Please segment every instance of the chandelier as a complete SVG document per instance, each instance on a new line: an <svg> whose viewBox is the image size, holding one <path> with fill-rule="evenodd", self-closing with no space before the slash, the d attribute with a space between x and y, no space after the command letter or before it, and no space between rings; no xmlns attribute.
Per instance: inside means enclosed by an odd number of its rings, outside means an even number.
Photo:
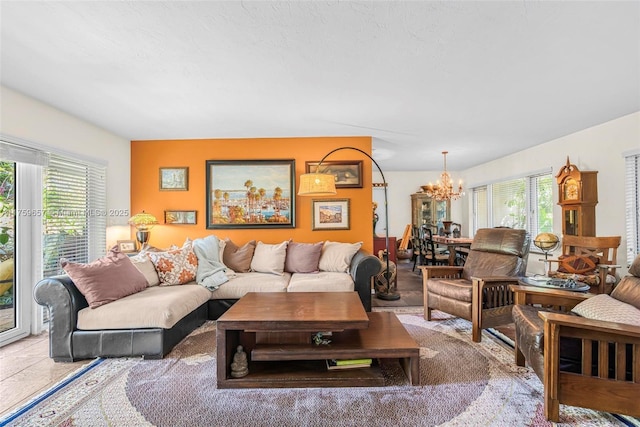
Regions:
<svg viewBox="0 0 640 427"><path fill-rule="evenodd" d="M439 181L437 181L435 185L430 182L428 185L422 187L426 194L430 197L438 201L455 200L459 199L464 194L462 190L462 181L459 182L457 191L454 191L451 177L447 171L446 160L447 151L443 151L442 153L444 157L444 170L441 175Z"/></svg>

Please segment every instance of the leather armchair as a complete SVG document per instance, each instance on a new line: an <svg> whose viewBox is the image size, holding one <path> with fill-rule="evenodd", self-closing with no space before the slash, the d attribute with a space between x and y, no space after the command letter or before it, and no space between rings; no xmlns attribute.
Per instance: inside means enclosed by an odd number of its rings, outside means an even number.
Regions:
<svg viewBox="0 0 640 427"><path fill-rule="evenodd" d="M577 304L596 295L564 290L524 286L512 286L516 299L516 304L513 309L513 317L515 325L515 356L517 366L524 366L527 362L544 384L544 413L547 420L559 422L559 403L640 417L640 408L638 401L640 394L640 326L579 316L570 312ZM623 278L611 294L612 298L640 309L640 255L629 270L630 275ZM606 316L616 317L616 312L608 310Z"/></svg>
<svg viewBox="0 0 640 427"><path fill-rule="evenodd" d="M472 321L472 340L480 343L482 329L512 322L511 310L514 303L514 298L509 286L517 283L518 277L525 275L530 244L530 237L526 230L505 228L487 228L478 230L472 243L464 266L422 266L424 298L424 318L431 321L431 311L435 309Z"/></svg>

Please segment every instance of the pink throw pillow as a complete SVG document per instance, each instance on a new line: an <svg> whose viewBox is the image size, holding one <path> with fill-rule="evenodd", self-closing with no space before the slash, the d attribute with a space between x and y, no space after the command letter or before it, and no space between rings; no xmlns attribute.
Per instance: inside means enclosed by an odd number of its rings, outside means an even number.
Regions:
<svg viewBox="0 0 640 427"><path fill-rule="evenodd" d="M144 275L134 266L129 257L119 251L116 246L110 250L106 256L87 264L82 264L69 261L61 258L61 266L73 281L78 289L83 295L92 309L143 290L147 287L147 281Z"/></svg>
<svg viewBox="0 0 640 427"><path fill-rule="evenodd" d="M314 243L316 244L306 243L298 243L291 241L287 248L284 270L291 273L317 273L319 270L319 262L324 242Z"/></svg>

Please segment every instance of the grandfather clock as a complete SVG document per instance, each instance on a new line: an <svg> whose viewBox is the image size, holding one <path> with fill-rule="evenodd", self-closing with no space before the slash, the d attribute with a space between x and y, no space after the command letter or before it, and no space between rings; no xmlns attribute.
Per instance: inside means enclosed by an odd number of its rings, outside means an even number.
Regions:
<svg viewBox="0 0 640 427"><path fill-rule="evenodd" d="M559 200L558 204L562 207L562 231L563 235L583 236L596 236L595 206L598 202L597 195L597 171L580 171L575 165L570 163L568 156L566 165L562 167L556 177L558 186Z"/></svg>

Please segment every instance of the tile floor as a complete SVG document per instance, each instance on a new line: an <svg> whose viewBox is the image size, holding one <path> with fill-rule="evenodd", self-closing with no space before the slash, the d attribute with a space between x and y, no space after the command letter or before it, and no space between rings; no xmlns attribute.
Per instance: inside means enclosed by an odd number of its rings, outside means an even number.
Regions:
<svg viewBox="0 0 640 427"><path fill-rule="evenodd" d="M29 401L43 391L57 383L82 366L91 361L87 360L71 363L55 363L48 355L48 332L46 331L36 336L30 336L0 348L0 397L0 417Z"/></svg>

